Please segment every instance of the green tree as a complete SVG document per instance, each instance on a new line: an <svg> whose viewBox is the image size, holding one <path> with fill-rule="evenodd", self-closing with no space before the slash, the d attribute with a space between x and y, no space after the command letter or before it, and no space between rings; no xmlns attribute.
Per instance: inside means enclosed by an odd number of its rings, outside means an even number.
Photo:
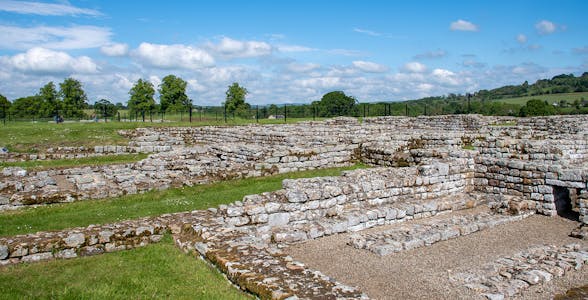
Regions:
<svg viewBox="0 0 588 300"><path fill-rule="evenodd" d="M0 118L4 119L5 118L8 116L8 112L10 108L11 104L11 102L4 96L0 94Z"/></svg>
<svg viewBox="0 0 588 300"><path fill-rule="evenodd" d="M101 99L94 104L94 109L96 113L96 115L100 115L103 118L113 117L118 111L118 107L113 104L109 101L105 99Z"/></svg>
<svg viewBox="0 0 588 300"><path fill-rule="evenodd" d="M51 81L44 86L40 89L38 95L41 99L43 101L40 113L43 117L53 117L59 114L61 107L61 103L58 92L54 83Z"/></svg>
<svg viewBox="0 0 588 300"><path fill-rule="evenodd" d="M357 101L354 97L348 96L342 91L334 91L328 93L324 95L318 103L319 111L319 116L327 117L340 116L349 116L353 114L355 106Z"/></svg>
<svg viewBox="0 0 588 300"><path fill-rule="evenodd" d="M143 113L152 111L155 107L155 103L154 98L155 90L152 83L144 80L143 79L139 79L129 92L130 96L128 103L128 107L131 113Z"/></svg>
<svg viewBox="0 0 588 300"><path fill-rule="evenodd" d="M82 87L82 84L78 80L71 78L66 78L64 82L60 83L60 91L59 93L62 99L62 106L63 104L62 113L63 117L78 118L82 117L85 115L83 111L87 106L87 97Z"/></svg>
<svg viewBox="0 0 588 300"><path fill-rule="evenodd" d="M160 98L160 107L161 111L171 112L169 111L175 112L184 110L191 105L191 101L186 94L186 90L187 82L180 78L173 75L168 75L163 78L159 88Z"/></svg>
<svg viewBox="0 0 588 300"><path fill-rule="evenodd" d="M42 99L38 96L29 96L25 97L19 98L14 101L10 107L10 114L16 117L38 118L40 115L42 104Z"/></svg>
<svg viewBox="0 0 588 300"><path fill-rule="evenodd" d="M233 113L241 117L247 117L250 106L249 104L245 102L245 98L248 93L247 89L241 86L236 82L229 86L226 92L226 100L224 104L226 107L227 113Z"/></svg>
<svg viewBox="0 0 588 300"><path fill-rule="evenodd" d="M540 116L544 116L551 115L555 114L555 108L546 101L541 100L537 99L532 99L527 102L525 106L521 107L519 114L521 117Z"/></svg>

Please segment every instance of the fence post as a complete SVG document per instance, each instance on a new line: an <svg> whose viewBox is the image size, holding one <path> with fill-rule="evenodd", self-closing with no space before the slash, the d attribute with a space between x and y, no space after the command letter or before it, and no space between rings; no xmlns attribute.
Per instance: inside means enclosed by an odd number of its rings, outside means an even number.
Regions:
<svg viewBox="0 0 588 300"><path fill-rule="evenodd" d="M285 104L284 107L284 118L286 124L287 122L287 104Z"/></svg>
<svg viewBox="0 0 588 300"><path fill-rule="evenodd" d="M259 123L259 108L257 104L256 107L256 122Z"/></svg>
<svg viewBox="0 0 588 300"><path fill-rule="evenodd" d="M226 107L226 103L224 106L224 122L227 123L227 116Z"/></svg>
<svg viewBox="0 0 588 300"><path fill-rule="evenodd" d="M192 105L189 105L189 122L192 123Z"/></svg>
<svg viewBox="0 0 588 300"><path fill-rule="evenodd" d="M405 113L407 117L409 116L408 105L408 103L406 103L405 108Z"/></svg>

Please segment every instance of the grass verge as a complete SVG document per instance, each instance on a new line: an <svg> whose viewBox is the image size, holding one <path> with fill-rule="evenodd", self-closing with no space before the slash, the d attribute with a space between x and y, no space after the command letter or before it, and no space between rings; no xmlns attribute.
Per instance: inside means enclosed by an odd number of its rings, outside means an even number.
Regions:
<svg viewBox="0 0 588 300"><path fill-rule="evenodd" d="M72 159L46 160L39 160L16 162L0 162L0 169L7 167L20 167L32 171L37 171L54 168L63 168L76 167L93 166L136 162L146 158L149 154L140 153L138 154L110 155Z"/></svg>
<svg viewBox="0 0 588 300"><path fill-rule="evenodd" d="M24 264L2 267L0 274L0 299L161 299L254 299L232 286L219 272L200 260L185 254L173 245L171 237L167 236L162 242L137 249L69 260L57 260L32 264Z"/></svg>
<svg viewBox="0 0 588 300"><path fill-rule="evenodd" d="M13 211L7 211L0 213L0 236L5 236L38 232L38 231L59 230L67 228L109 223L124 220L150 216L157 216L162 214L210 208L240 200L246 195L281 189L282 180L288 178L302 178L326 176L339 176L343 170L364 168L364 165L359 164L350 167L326 169L288 173L272 176L250 178L226 181L210 184L168 189L163 191L150 191L143 194L137 194L101 200L91 200L21 209Z"/></svg>

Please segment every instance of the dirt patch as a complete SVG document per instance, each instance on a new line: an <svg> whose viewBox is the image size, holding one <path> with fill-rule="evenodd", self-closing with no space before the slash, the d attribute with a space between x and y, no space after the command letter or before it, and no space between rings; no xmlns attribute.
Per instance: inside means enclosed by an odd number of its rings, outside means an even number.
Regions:
<svg viewBox="0 0 588 300"><path fill-rule="evenodd" d="M579 224L560 217L548 217L536 215L517 222L502 225L452 240L440 242L430 246L397 253L382 257L365 250L359 250L347 245L349 234L336 235L291 246L287 251L294 259L304 262L308 267L319 270L345 284L359 287L373 299L476 299L480 296L450 281L450 274L478 268L503 256L508 256L528 248L533 245L544 244L562 245L572 243L588 243L568 236L569 232ZM544 299L551 298L558 293L563 293L570 288L588 284L588 266L581 270L568 272L564 277L555 279L547 285L530 287L519 299ZM376 230L383 230L391 228L387 226Z"/></svg>

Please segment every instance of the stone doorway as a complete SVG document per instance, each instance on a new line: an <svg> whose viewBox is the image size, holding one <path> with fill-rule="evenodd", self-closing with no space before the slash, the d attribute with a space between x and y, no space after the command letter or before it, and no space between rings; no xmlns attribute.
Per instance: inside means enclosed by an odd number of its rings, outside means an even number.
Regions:
<svg viewBox="0 0 588 300"><path fill-rule="evenodd" d="M556 207L557 215L575 221L579 221L579 213L572 203L572 201L569 189L565 187L553 186L553 191L555 207Z"/></svg>

